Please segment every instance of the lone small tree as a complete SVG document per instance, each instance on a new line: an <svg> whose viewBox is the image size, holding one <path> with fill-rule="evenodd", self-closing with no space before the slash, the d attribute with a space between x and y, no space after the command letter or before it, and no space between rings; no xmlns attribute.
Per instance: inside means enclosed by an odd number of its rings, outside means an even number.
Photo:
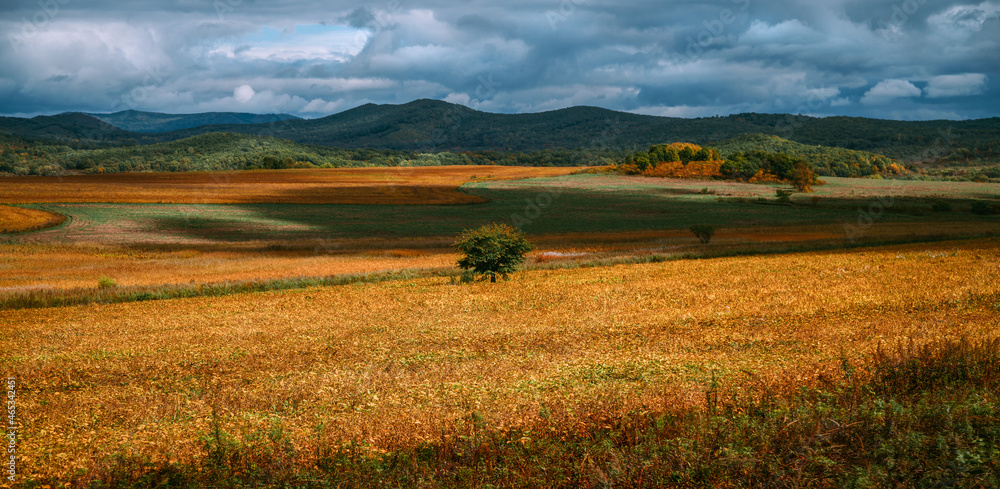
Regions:
<svg viewBox="0 0 1000 489"><path fill-rule="evenodd" d="M474 229L464 231L453 245L465 255L458 260L458 266L489 278L491 282L495 282L498 275L506 279L508 275L516 270L517 266L523 263L525 254L532 250L532 246L518 230L508 225L495 223Z"/></svg>
<svg viewBox="0 0 1000 489"><path fill-rule="evenodd" d="M703 244L708 244L710 240L714 235L715 231L714 227L710 225L692 225L689 229L699 240Z"/></svg>
<svg viewBox="0 0 1000 489"><path fill-rule="evenodd" d="M789 175L789 180L794 187L799 191L808 193L812 192L811 186L816 183L817 176L804 162L796 162L793 169Z"/></svg>

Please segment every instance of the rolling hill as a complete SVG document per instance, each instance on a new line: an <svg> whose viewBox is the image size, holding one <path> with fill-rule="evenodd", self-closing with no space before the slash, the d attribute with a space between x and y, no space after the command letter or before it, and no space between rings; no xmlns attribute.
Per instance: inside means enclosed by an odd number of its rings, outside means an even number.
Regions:
<svg viewBox="0 0 1000 489"><path fill-rule="evenodd" d="M466 107L433 100L418 100L402 105L381 105L369 104L319 119L281 122L268 127L239 125L206 126L161 135L165 137L186 137L206 131L219 131L263 134L311 144L348 147L376 147L389 149L471 151L484 150L515 151L597 148L631 149L667 140L689 140L696 136L700 139L720 140L742 133L742 122L728 126L718 123L719 119L677 119L633 114L592 107L575 107L539 113L519 114L496 114L477 111Z"/></svg>
<svg viewBox="0 0 1000 489"><path fill-rule="evenodd" d="M681 141L710 145L745 134L766 134L805 144L866 151L909 162L934 160L964 151L973 157L1000 162L1000 118L965 121L927 121L913 122L844 117L819 118L784 114L740 114L723 117L687 119L641 115L591 107L576 107L532 114L491 114L440 101L419 100L402 105L366 105L319 119L280 122L264 126L229 125L200 127L161 135L168 138L185 137L208 131L221 131L268 135L311 144L347 147L372 147L393 149L469 151L484 150L517 151L599 148L633 150L664 142Z"/></svg>
<svg viewBox="0 0 1000 489"><path fill-rule="evenodd" d="M932 121L912 122L843 117L820 118L780 114L740 114L723 117L684 119L633 114L592 107L576 107L531 114L493 114L435 100L419 100L400 105L369 104L319 119L277 119L261 124L212 124L153 134L125 131L82 113L28 119L0 118L0 132L73 142L82 140L107 144L140 144L171 141L213 132L226 132L275 137L305 144L350 148L373 148L429 152L452 151L496 151L515 152L570 149L638 150L659 143L681 141L711 146L744 134L766 134L807 145L845 148L880 154L906 162L950 161L962 164L1000 163L1000 118L965 121ZM170 124L181 124L185 117L201 116L200 121L221 120L205 114L181 117ZM148 128L168 120L158 116L149 119Z"/></svg>
<svg viewBox="0 0 1000 489"><path fill-rule="evenodd" d="M126 131L146 133L156 133L183 130L205 125L238 124L264 124L286 120L297 120L301 118L286 114L261 114L218 112L191 114L169 114L128 110L107 114L85 114Z"/></svg>
<svg viewBox="0 0 1000 489"><path fill-rule="evenodd" d="M154 137L124 130L95 118L81 113L66 113L53 116L38 116L30 119L26 118L0 117L0 132L20 137L52 140L67 143L78 143L91 145L98 144L127 144L150 143L158 141Z"/></svg>

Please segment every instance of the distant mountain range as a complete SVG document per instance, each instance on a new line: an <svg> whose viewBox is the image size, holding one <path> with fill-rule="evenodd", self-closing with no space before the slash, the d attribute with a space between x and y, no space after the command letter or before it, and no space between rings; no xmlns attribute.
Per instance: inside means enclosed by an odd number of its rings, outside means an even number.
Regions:
<svg viewBox="0 0 1000 489"><path fill-rule="evenodd" d="M1000 160L1000 118L965 121L931 121L911 122L845 117L817 118L797 115L749 113L720 117L688 119L641 115L591 107L577 107L532 114L492 114L441 101L419 100L401 105L381 105L369 104L322 118L308 120L286 115L265 115L222 113L175 115L131 111L92 115L73 113L28 119L0 117L0 131L23 137L53 139L77 145L126 145L173 141L202 134L224 132L274 137L307 144L351 148L370 148L425 151L527 151L553 149L589 149L633 150L660 143L681 141L709 145L747 134L775 135L798 143L867 151L906 161L923 161L950 158L990 161Z"/></svg>
<svg viewBox="0 0 1000 489"><path fill-rule="evenodd" d="M108 114L86 114L123 130L144 133L158 133L188 129L208 125L235 124L264 124L289 120L301 120L298 117L286 114L261 114L218 112L191 114L168 114L127 110Z"/></svg>
<svg viewBox="0 0 1000 489"><path fill-rule="evenodd" d="M123 130L93 117L82 113L65 113L54 116L40 116L28 119L24 118L0 117L0 132L28 138L44 139L65 142L81 142L101 144L132 144L144 142L152 143L157 141L154 137Z"/></svg>

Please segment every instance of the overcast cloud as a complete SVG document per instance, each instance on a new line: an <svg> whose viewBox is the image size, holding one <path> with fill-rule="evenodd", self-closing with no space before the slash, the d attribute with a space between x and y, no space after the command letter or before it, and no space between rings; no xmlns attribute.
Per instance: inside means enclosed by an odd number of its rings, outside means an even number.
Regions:
<svg viewBox="0 0 1000 489"><path fill-rule="evenodd" d="M150 0L126 2L103 0L2 0L0 10L0 114L26 116L73 111L105 112L129 109L176 113L214 111L285 112L313 119L367 103L404 103L419 98L440 99L491 112L520 113L587 105L647 114L692 117L748 112L786 112L819 115L851 115L895 119L978 118L1000 116L1000 1L744 0L691 1L529 0L450 2L427 0L378 0L374 2L250 0Z"/></svg>

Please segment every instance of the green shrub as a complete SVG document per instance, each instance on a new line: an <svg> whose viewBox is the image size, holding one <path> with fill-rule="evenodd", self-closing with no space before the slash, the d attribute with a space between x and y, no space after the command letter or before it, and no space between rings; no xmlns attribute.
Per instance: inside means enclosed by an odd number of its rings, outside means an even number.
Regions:
<svg viewBox="0 0 1000 489"><path fill-rule="evenodd" d="M778 203L785 205L789 205L792 203L790 197L794 192L790 190L784 189L776 189L776 195Z"/></svg>
<svg viewBox="0 0 1000 489"><path fill-rule="evenodd" d="M692 225L689 229L699 240L703 244L708 244L711 239L714 235L715 231L714 227L709 225Z"/></svg>
<svg viewBox="0 0 1000 489"><path fill-rule="evenodd" d="M460 283L470 283L474 281L475 277L474 273L470 270L464 270L459 279Z"/></svg>
<svg viewBox="0 0 1000 489"><path fill-rule="evenodd" d="M495 282L498 275L506 279L524 260L524 255L532 249L531 245L519 231L508 225L495 223L472 230L465 230L454 245L464 256L458 260L459 267L489 278L491 282Z"/></svg>
<svg viewBox="0 0 1000 489"><path fill-rule="evenodd" d="M117 287L117 282L112 278L105 276L101 276L98 281L98 288L103 289L109 289Z"/></svg>

